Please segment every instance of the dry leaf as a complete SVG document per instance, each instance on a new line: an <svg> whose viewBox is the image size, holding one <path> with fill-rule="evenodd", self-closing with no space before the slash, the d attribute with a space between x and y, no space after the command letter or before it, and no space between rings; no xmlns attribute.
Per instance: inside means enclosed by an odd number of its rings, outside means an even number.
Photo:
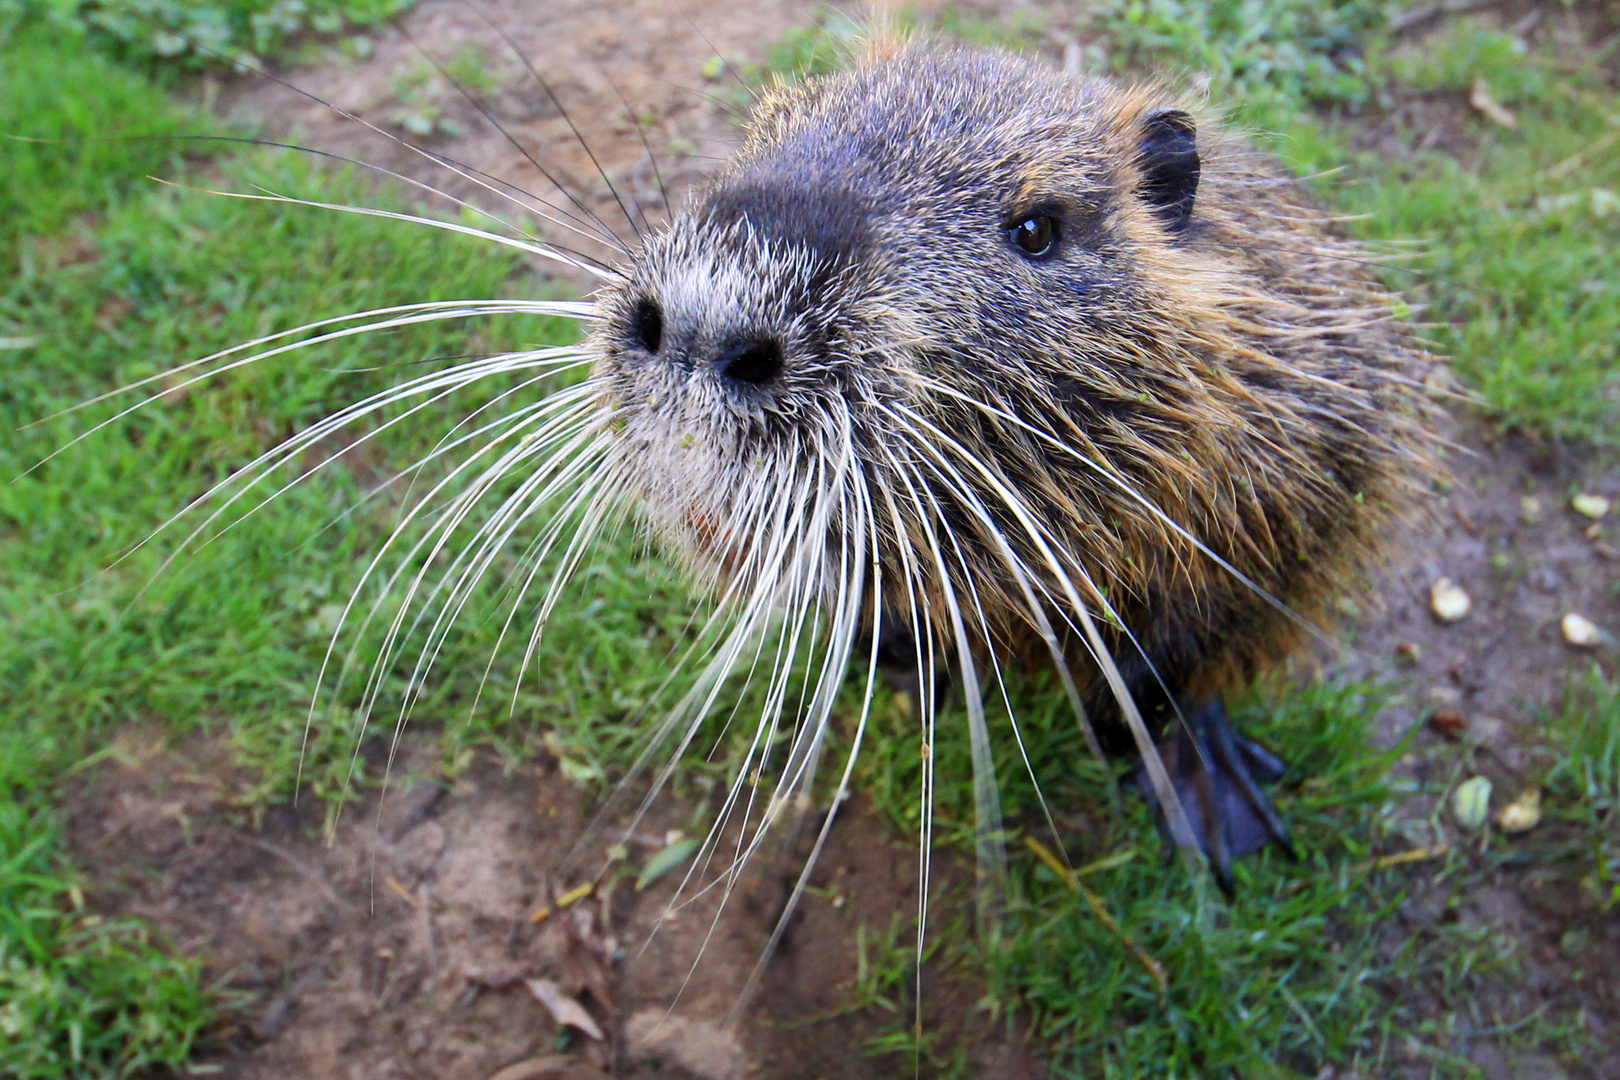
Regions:
<svg viewBox="0 0 1620 1080"><path fill-rule="evenodd" d="M498 991L507 989L521 981L528 975L530 966L527 962L513 962L472 969L465 971L463 977L468 983L484 989Z"/></svg>
<svg viewBox="0 0 1620 1080"><path fill-rule="evenodd" d="M552 980L544 978L527 978L522 981L536 999L548 1010L558 1024L576 1028L592 1039L599 1041L604 1040L604 1034L588 1011L574 998L568 995Z"/></svg>
<svg viewBox="0 0 1620 1080"><path fill-rule="evenodd" d="M565 1055L547 1055L522 1060L507 1066L490 1076L487 1080L539 1080L543 1078L565 1076L571 1069L576 1060Z"/></svg>
<svg viewBox="0 0 1620 1080"><path fill-rule="evenodd" d="M1474 109L1501 126L1512 129L1517 127L1517 119L1514 113L1496 101L1492 96L1486 80L1482 77L1475 77L1469 95L1469 103Z"/></svg>
<svg viewBox="0 0 1620 1080"><path fill-rule="evenodd" d="M1455 740L1459 738L1467 731L1468 725L1467 720L1460 714L1452 710L1442 709L1432 712L1428 718L1428 724L1437 733L1450 740Z"/></svg>

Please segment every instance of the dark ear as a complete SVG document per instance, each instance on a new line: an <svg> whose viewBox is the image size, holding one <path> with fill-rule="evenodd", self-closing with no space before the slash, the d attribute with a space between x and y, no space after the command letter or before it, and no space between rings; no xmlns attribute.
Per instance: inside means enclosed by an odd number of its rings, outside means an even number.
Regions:
<svg viewBox="0 0 1620 1080"><path fill-rule="evenodd" d="M1191 115L1179 110L1166 109L1150 113L1143 123L1139 163L1143 179L1139 193L1170 231L1177 232L1185 228L1191 215L1200 175L1200 159L1196 143L1196 127Z"/></svg>

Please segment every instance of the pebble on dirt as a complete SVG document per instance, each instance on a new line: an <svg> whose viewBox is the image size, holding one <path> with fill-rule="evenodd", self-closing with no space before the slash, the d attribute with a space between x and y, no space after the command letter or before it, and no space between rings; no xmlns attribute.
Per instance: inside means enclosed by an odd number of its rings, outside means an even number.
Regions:
<svg viewBox="0 0 1620 1080"><path fill-rule="evenodd" d="M1571 501L1572 508L1578 513L1590 519L1597 520L1606 516L1611 506L1610 500L1602 496L1592 494L1582 493L1574 496Z"/></svg>
<svg viewBox="0 0 1620 1080"><path fill-rule="evenodd" d="M1569 645L1579 648L1592 648L1603 642L1605 635L1603 630L1595 624L1578 613L1571 612L1564 615L1561 621L1561 629L1564 639Z"/></svg>
<svg viewBox="0 0 1620 1080"><path fill-rule="evenodd" d="M1471 609L1472 603L1467 593L1448 578L1442 577L1431 586L1430 595L1430 609L1437 618L1444 622L1450 623L1459 621L1467 615Z"/></svg>
<svg viewBox="0 0 1620 1080"><path fill-rule="evenodd" d="M1535 827L1541 819L1541 794L1539 788L1531 787L1524 790L1519 797L1499 811L1496 817L1496 823L1505 833L1512 834L1523 832Z"/></svg>

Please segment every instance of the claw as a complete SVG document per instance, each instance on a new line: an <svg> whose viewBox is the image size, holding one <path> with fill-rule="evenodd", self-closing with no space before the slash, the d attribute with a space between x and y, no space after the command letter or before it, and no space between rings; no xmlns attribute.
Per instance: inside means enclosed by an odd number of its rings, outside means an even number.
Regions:
<svg viewBox="0 0 1620 1080"><path fill-rule="evenodd" d="M1293 857L1298 857L1287 828L1258 784L1278 781L1286 770L1283 762L1261 745L1236 733L1221 702L1214 700L1184 711L1168 739L1160 746L1172 784L1187 813L1217 881L1228 898L1235 894L1231 860L1274 844ZM1142 784L1143 790L1152 802L1151 788ZM1158 814L1162 831L1166 831L1162 813Z"/></svg>

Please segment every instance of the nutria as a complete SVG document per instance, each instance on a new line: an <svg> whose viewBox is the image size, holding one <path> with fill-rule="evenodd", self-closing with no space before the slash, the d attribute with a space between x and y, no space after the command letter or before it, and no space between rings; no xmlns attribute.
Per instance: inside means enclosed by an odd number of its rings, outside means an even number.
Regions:
<svg viewBox="0 0 1620 1080"><path fill-rule="evenodd" d="M1227 723L1222 695L1294 651L1337 596L1356 585L1433 467L1422 380L1431 363L1359 249L1290 175L1180 92L1063 75L1010 54L884 41L848 70L765 93L736 157L599 294L599 319L589 339L609 437L607 473L639 499L651 526L739 611L815 605L830 615L829 664L840 671L862 632L911 635L916 665L1055 664L1083 703L1103 750L1143 752L1149 776L1159 768L1140 719L1164 742L1179 838L1190 828L1228 890L1231 856L1290 839L1258 784L1279 778L1283 764ZM985 723L973 676L959 674L978 743ZM786 768L814 755L813 739L794 749Z"/></svg>
<svg viewBox="0 0 1620 1080"><path fill-rule="evenodd" d="M1354 590L1435 469L1425 383L1433 365L1367 256L1283 169L1181 92L1064 75L1015 55L878 39L846 70L766 92L735 158L662 229L620 244L579 200L546 216L575 233L610 239L612 262L526 237L483 235L592 271L604 283L592 304L479 301L388 308L355 329L327 320L197 362L213 371L348 333L464 314L534 311L589 320L584 346L481 358L403 384L316 424L231 478L242 487L389 404L516 372L534 386L551 370L590 364L586 380L504 417L479 411L445 443L476 451L404 517L434 521L387 580L408 589L407 604L364 613L387 626L382 666L416 627L428 628L415 687L479 575L540 510L562 506L529 549L537 565L562 552L533 635L597 535L631 507L718 599L705 669L659 730L686 746L731 671L766 672L765 707L725 809L757 827L738 863L814 773L839 687L858 648L871 692L880 659L902 651L919 673L922 753L932 748L938 669L953 666L971 726L984 861L998 858L995 782L978 672L1014 663L1055 667L1097 753L1132 753L1175 841L1205 851L1229 891L1233 856L1290 839L1259 785L1279 778L1283 763L1230 727L1222 695L1294 652L1345 590ZM479 520L473 540L424 594L444 603L439 615L406 617L427 573L467 521ZM486 520L467 515L512 476L519 481ZM807 689L790 694L795 655L815 651ZM745 780L769 776L775 792L756 803Z"/></svg>

